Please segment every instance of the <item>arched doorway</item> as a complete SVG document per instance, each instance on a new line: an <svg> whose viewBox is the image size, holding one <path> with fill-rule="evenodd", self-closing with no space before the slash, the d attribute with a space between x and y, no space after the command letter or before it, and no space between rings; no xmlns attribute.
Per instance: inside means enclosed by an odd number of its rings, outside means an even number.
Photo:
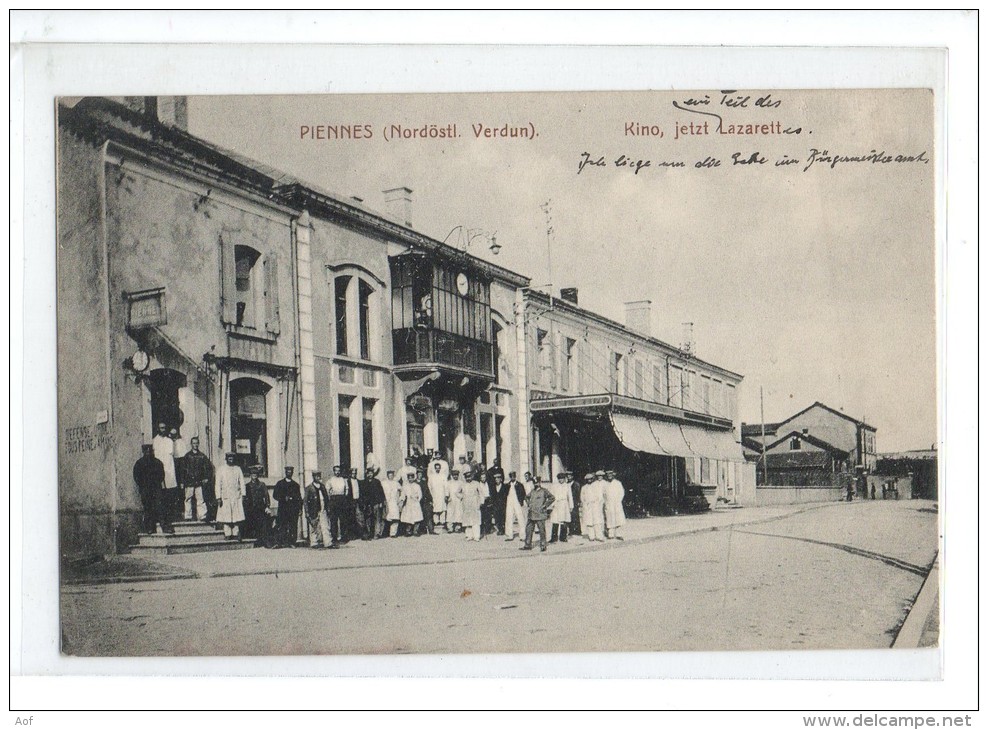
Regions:
<svg viewBox="0 0 988 730"><path fill-rule="evenodd" d="M179 391L187 386L186 376L181 372L166 368L154 369L149 373L146 381L150 397L150 402L152 434L159 424L164 423L169 430L176 429L181 432L182 426L185 421L185 414L180 406Z"/></svg>
<svg viewBox="0 0 988 730"><path fill-rule="evenodd" d="M267 402L267 395L271 388L268 384L253 378L238 378L230 382L230 404L231 444L236 455L236 463L242 467L257 465L261 466L263 475L268 475Z"/></svg>

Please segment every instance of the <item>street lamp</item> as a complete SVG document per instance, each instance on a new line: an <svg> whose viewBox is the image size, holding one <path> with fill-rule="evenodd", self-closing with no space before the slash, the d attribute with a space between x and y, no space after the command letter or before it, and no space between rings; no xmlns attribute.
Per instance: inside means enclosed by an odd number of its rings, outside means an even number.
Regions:
<svg viewBox="0 0 988 730"><path fill-rule="evenodd" d="M488 247L493 255L497 255L502 248L501 244L497 244L496 233L490 233L482 229L468 229L461 225L456 225L445 237L442 243L446 243L453 233L459 231L458 240L458 246L465 254L473 241L478 238L482 238L488 241Z"/></svg>

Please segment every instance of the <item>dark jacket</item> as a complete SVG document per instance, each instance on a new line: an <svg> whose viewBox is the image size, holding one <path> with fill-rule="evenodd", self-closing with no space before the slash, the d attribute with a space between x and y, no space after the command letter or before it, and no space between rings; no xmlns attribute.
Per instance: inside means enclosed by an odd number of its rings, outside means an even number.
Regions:
<svg viewBox="0 0 988 730"><path fill-rule="evenodd" d="M142 456L135 464L133 470L133 476L135 482L141 490L154 490L163 488L163 484L165 476L162 462L153 456Z"/></svg>
<svg viewBox="0 0 988 730"><path fill-rule="evenodd" d="M374 477L360 481L360 496L359 500L362 507L371 507L385 503L385 496L383 486L379 479Z"/></svg>
<svg viewBox="0 0 988 730"><path fill-rule="evenodd" d="M246 498L247 502L247 510L251 512L258 513L263 512L271 507L271 503L267 485L260 481L251 480L246 484L247 490Z"/></svg>
<svg viewBox="0 0 988 730"><path fill-rule="evenodd" d="M305 488L305 511L308 518L313 519L317 518L321 511L325 512L328 508L329 498L325 485L314 482ZM321 499L321 509L320 508L320 497Z"/></svg>
<svg viewBox="0 0 988 730"><path fill-rule="evenodd" d="M184 486L191 487L199 487L212 485L214 478L214 471L213 466L208 457L202 452L195 453L190 451L183 459L182 476Z"/></svg>
<svg viewBox="0 0 988 730"><path fill-rule="evenodd" d="M510 491L513 487L519 504L524 505L526 498L525 490L523 485L519 480L515 480L503 484L501 490L498 495L498 498L502 504L506 505Z"/></svg>
<svg viewBox="0 0 988 730"><path fill-rule="evenodd" d="M275 486L273 490L274 499L279 503L279 507L286 503L295 503L303 501L300 491L300 485L292 479L285 478L279 481Z"/></svg>
<svg viewBox="0 0 988 730"><path fill-rule="evenodd" d="M540 485L536 485L528 496L526 502L528 509L528 519L531 521L542 521L549 517L555 498L547 489Z"/></svg>

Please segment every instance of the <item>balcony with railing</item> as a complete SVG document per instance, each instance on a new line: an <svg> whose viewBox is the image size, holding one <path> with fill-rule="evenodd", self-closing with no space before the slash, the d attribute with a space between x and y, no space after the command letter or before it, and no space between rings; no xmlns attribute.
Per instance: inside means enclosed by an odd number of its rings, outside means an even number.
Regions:
<svg viewBox="0 0 988 730"><path fill-rule="evenodd" d="M490 283L475 272L457 266L456 262L434 259L419 255L405 255L392 258L392 321L394 364L397 373L438 369L494 379L494 348L490 301Z"/></svg>
<svg viewBox="0 0 988 730"><path fill-rule="evenodd" d="M485 342L469 339L462 336L433 329L406 328L393 331L394 364L399 371L404 366L435 366L441 368L451 368L475 375L494 378L492 345Z"/></svg>

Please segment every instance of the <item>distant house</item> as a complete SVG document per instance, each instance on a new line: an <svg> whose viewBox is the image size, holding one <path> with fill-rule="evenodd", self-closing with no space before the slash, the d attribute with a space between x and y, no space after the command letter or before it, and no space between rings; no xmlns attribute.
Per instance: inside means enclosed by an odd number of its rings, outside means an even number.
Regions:
<svg viewBox="0 0 988 730"><path fill-rule="evenodd" d="M759 484L775 484L799 486L820 485L840 485L846 483L847 475L856 471L873 472L877 464L876 443L876 428L859 419L854 418L822 403L817 402L778 423L742 424L742 444L747 460L758 463L757 476Z"/></svg>
<svg viewBox="0 0 988 730"><path fill-rule="evenodd" d="M878 455L876 473L883 477L911 477L910 487L912 498L938 499L938 451L934 449L884 453Z"/></svg>

